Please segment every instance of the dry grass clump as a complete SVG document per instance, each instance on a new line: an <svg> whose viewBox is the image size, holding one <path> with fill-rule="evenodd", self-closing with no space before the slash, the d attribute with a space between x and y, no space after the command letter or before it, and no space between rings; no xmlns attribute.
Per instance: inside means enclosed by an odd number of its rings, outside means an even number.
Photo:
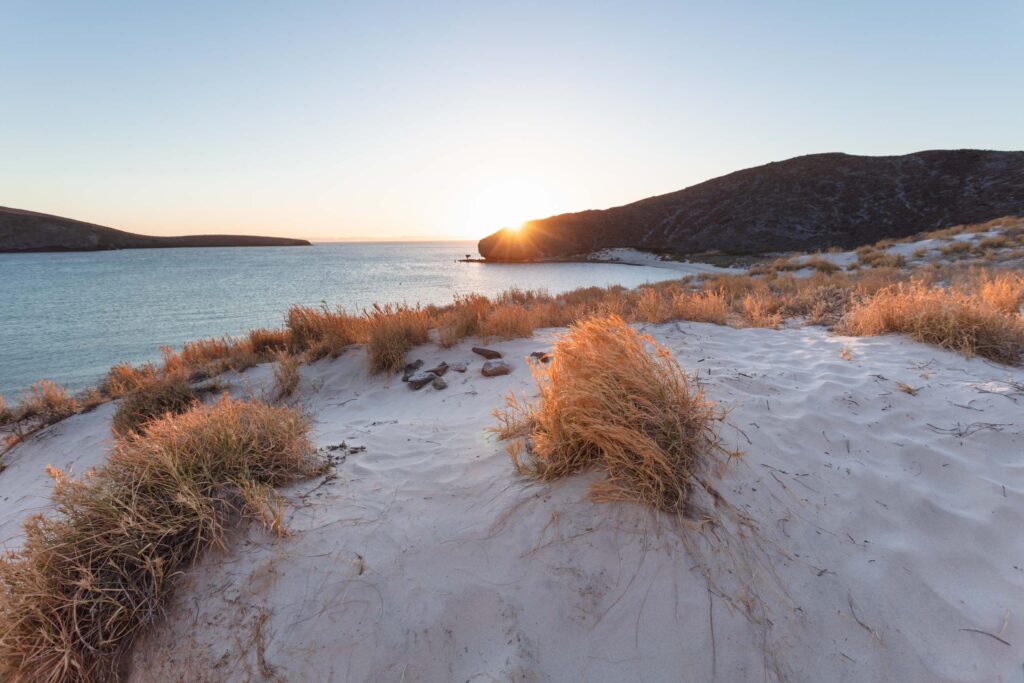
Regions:
<svg viewBox="0 0 1024 683"><path fill-rule="evenodd" d="M15 412L15 419L19 421L35 420L44 425L53 424L75 413L77 409L76 400L69 396L65 388L49 380L41 380L32 385L20 402Z"/></svg>
<svg viewBox="0 0 1024 683"><path fill-rule="evenodd" d="M111 398L118 398L146 384L156 380L160 373L151 362L136 367L126 362L112 366L100 385L100 390Z"/></svg>
<svg viewBox="0 0 1024 683"><path fill-rule="evenodd" d="M299 364L298 358L284 351L280 351L277 356L277 362L273 370L273 376L275 381L277 401L292 396L296 390L300 381Z"/></svg>
<svg viewBox="0 0 1024 683"><path fill-rule="evenodd" d="M218 375L229 370L240 372L258 364L263 358L253 350L249 339L237 339L230 337L202 339L185 343L179 352L167 346L160 348L163 359L162 370L164 374L184 374L197 381Z"/></svg>
<svg viewBox="0 0 1024 683"><path fill-rule="evenodd" d="M0 427L8 424L14 420L14 413L10 408L2 395L0 395Z"/></svg>
<svg viewBox="0 0 1024 683"><path fill-rule="evenodd" d="M783 317L779 310L780 300L769 292L759 291L744 296L741 302L742 313L745 321L749 326L754 327L776 328L781 324Z"/></svg>
<svg viewBox="0 0 1024 683"><path fill-rule="evenodd" d="M969 241L955 241L940 248L939 251L942 255L950 256L957 255L964 255L971 251L973 247Z"/></svg>
<svg viewBox="0 0 1024 683"><path fill-rule="evenodd" d="M691 291L677 293L672 302L680 319L691 321L713 323L721 325L725 325L728 319L729 307L722 292L706 291L695 292Z"/></svg>
<svg viewBox="0 0 1024 683"><path fill-rule="evenodd" d="M505 303L495 306L491 312L481 321L479 331L480 335L486 338L496 338L505 340L528 337L532 335L534 328L534 320L532 314L532 308L528 305L512 303Z"/></svg>
<svg viewBox="0 0 1024 683"><path fill-rule="evenodd" d="M508 395L504 409L494 411L500 425L493 430L503 439L512 439L508 450L519 473L550 481L596 465L607 471L607 479L593 487L592 493L598 500L628 500L648 504L669 513L690 513L688 502L694 487L708 487L705 477L719 453L714 426L720 415L693 380L689 380L670 353L614 316L592 318L575 324L555 346L552 362L532 365L540 396L535 405ZM525 448L517 436L527 439Z"/></svg>
<svg viewBox="0 0 1024 683"><path fill-rule="evenodd" d="M383 306L375 304L373 308L364 314L367 335L366 348L372 372L396 372L402 368L406 352L416 345L426 343L429 339L429 332L434 323L429 314L421 308L390 304Z"/></svg>
<svg viewBox="0 0 1024 683"><path fill-rule="evenodd" d="M633 319L640 322L661 323L676 320L713 323L722 325L726 324L730 309L723 293L719 291L700 291L679 288L678 283L672 283L672 287L648 288L642 289L640 295L633 308Z"/></svg>
<svg viewBox="0 0 1024 683"><path fill-rule="evenodd" d="M992 250L1012 247L1014 243L1010 237L1004 234L983 238L978 242L977 246L984 250Z"/></svg>
<svg viewBox="0 0 1024 683"><path fill-rule="evenodd" d="M852 270L859 267L884 268L900 268L906 265L906 260L904 256L900 254L890 253L870 247L865 248L863 247L856 250L858 261L851 265Z"/></svg>
<svg viewBox="0 0 1024 683"><path fill-rule="evenodd" d="M335 358L348 346L361 340L365 334L365 323L363 318L349 314L341 308L332 310L325 305L318 309L304 306L292 306L287 313L286 322L291 347L293 351L305 352L309 360L315 360L327 356Z"/></svg>
<svg viewBox="0 0 1024 683"><path fill-rule="evenodd" d="M439 315L438 326L438 337L440 345L445 348L453 346L468 337L478 334L481 322L487 315L491 308L491 302L487 297L477 294L456 295L452 305Z"/></svg>
<svg viewBox="0 0 1024 683"><path fill-rule="evenodd" d="M14 680L89 682L117 679L117 662L144 628L158 617L176 576L193 564L206 547L224 544L226 527L240 515L257 518L274 531L281 532L281 501L271 488L320 472L323 466L313 459L306 418L295 410L227 399L150 423L142 433L119 439L106 465L77 482L54 470L56 516L34 516L26 522L23 548L0 561L0 679Z"/></svg>
<svg viewBox="0 0 1024 683"><path fill-rule="evenodd" d="M1007 272L994 275L983 271L975 271L969 276L971 281L969 286L984 302L1003 313L1012 314L1020 312L1021 306L1024 301L1024 277L1017 273Z"/></svg>
<svg viewBox="0 0 1024 683"><path fill-rule="evenodd" d="M291 341L290 331L286 329L278 329L258 328L250 331L247 336L249 346L253 352L259 355L265 355L274 354L288 348Z"/></svg>
<svg viewBox="0 0 1024 683"><path fill-rule="evenodd" d="M803 262L803 267L808 268L812 268L819 272L826 273L833 273L839 271L840 269L838 265L832 261L821 257L811 257Z"/></svg>
<svg viewBox="0 0 1024 683"><path fill-rule="evenodd" d="M139 431L146 423L169 414L179 414L189 410L198 399L198 395L183 374L175 373L153 380L127 393L120 401L112 420L112 428L115 433L126 434L131 431Z"/></svg>
<svg viewBox="0 0 1024 683"><path fill-rule="evenodd" d="M920 281L892 286L854 304L840 326L844 333L856 335L875 335L889 333L906 333L918 340L970 355L979 355L1001 363L1018 364L1024 351L1024 323L1020 315L1005 312L986 302L981 296L927 285Z"/></svg>

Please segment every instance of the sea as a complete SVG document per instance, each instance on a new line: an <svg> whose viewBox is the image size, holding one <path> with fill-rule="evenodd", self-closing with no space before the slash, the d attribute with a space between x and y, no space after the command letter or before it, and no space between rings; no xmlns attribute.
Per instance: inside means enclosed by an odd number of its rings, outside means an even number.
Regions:
<svg viewBox="0 0 1024 683"><path fill-rule="evenodd" d="M340 306L357 312L375 303L447 304L455 294L478 293L492 295L512 287L546 290L553 294L585 286L629 286L681 277L678 272L657 267L599 263L544 263L506 264L457 262L468 255L476 255L476 242L361 242L357 243L322 243L307 247L213 248L155 249L64 253L0 254L0 394L12 401L36 380L49 379L76 391L95 384L112 365L121 362L139 363L159 359L161 346L180 347L184 342L206 337L241 334L256 327L281 327L287 310L292 304Z"/></svg>

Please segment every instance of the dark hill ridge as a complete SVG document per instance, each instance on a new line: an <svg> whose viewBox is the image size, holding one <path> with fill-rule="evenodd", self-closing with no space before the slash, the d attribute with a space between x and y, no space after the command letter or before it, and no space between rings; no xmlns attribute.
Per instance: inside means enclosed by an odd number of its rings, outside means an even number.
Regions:
<svg viewBox="0 0 1024 683"><path fill-rule="evenodd" d="M202 235L171 237L160 237L135 234L76 220L24 210L0 207L0 252L94 251L99 250L153 248L192 247L281 246L295 246L310 245L308 241L299 239L233 235Z"/></svg>
<svg viewBox="0 0 1024 683"><path fill-rule="evenodd" d="M1024 215L1024 152L965 150L935 150L899 156L871 157L832 153L808 155L735 172L679 191L614 208L570 213L527 222L516 234L501 230L479 241L479 253L489 260L519 260L580 254L605 248L626 247L680 253L715 251L740 254L792 250L814 250L835 246L850 248L888 238L897 238L953 225L983 222L1006 215Z"/></svg>

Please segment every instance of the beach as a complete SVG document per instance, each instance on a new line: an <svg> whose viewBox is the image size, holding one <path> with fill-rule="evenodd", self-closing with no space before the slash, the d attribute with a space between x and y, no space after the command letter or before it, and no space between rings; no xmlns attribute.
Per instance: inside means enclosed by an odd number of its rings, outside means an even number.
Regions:
<svg viewBox="0 0 1024 683"><path fill-rule="evenodd" d="M487 431L506 392L534 394L526 356L548 349L563 329L538 330L534 338L492 344L513 367L506 377L484 378L470 340L449 349L421 346L410 355L427 361L468 362L466 373L447 371L448 389L412 391L396 376L369 376L361 349L303 366L295 403L314 417L313 439L336 463L326 475L286 489L288 536L278 539L255 527L240 530L227 551L211 551L179 582L166 614L133 649L130 680L485 680L765 680L977 680L1007 679L1018 673L1024 628L1017 599L1022 583L1024 483L1016 456L1023 446L1019 417L1024 372L896 337L845 338L816 327L746 329L684 322L638 326L667 348L728 413L720 434L743 455L722 475L720 489L732 505L756 520L756 537L696 543L693 530L640 505L591 503L586 492L597 472L546 485L517 476L502 446ZM42 470L48 464L78 476L104 461L110 446L111 404L63 421L15 450L3 475L0 534L9 548L17 545L19 521L46 508L51 483ZM270 363L225 378L232 396L263 396L272 390ZM759 624L740 605L756 595ZM710 586L698 565L705 563L717 578Z"/></svg>

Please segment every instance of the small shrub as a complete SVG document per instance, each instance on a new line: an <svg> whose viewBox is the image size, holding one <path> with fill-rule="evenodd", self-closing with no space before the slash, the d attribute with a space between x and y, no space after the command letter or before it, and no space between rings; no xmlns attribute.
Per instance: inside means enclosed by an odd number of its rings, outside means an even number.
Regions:
<svg viewBox="0 0 1024 683"><path fill-rule="evenodd" d="M126 434L132 431L138 431L148 422L168 414L179 414L189 410L198 399L198 395L184 376L178 372L152 381L131 391L120 400L112 421L112 427L115 433Z"/></svg>
<svg viewBox="0 0 1024 683"><path fill-rule="evenodd" d="M495 411L499 424L494 430L500 438L510 440L509 451L518 472L546 481L564 477L597 465L607 472L607 479L593 487L592 493L598 500L628 500L645 503L667 512L687 514L692 488L706 485L705 478L718 452L714 425L719 416L700 388L690 381L669 352L629 327L621 318L610 316L589 319L576 324L555 344L554 359L547 365L537 363L532 366L540 397L534 405L508 395L504 409ZM528 438L526 447L518 437Z"/></svg>
<svg viewBox="0 0 1024 683"><path fill-rule="evenodd" d="M428 342L432 320L423 309L388 304L384 306L375 304L372 310L367 311L364 315L367 332L367 352L372 372L395 372L402 368L406 352L414 346Z"/></svg>
<svg viewBox="0 0 1024 683"><path fill-rule="evenodd" d="M1019 363L1024 349L1024 323L1019 315L1009 314L995 308L979 297L914 282L909 284L894 285L856 303L839 326L846 334L861 335L875 335L895 332L908 334L918 340L969 355L980 355L995 361L1013 364Z"/></svg>
<svg viewBox="0 0 1024 683"><path fill-rule="evenodd" d="M277 357L277 362L273 370L273 375L276 387L276 398L279 400L293 395L299 384L300 378L298 358L281 350Z"/></svg>
<svg viewBox="0 0 1024 683"><path fill-rule="evenodd" d="M13 680L86 682L117 680L117 662L144 628L159 616L177 576L193 565L207 546L224 544L227 525L240 515L258 519L280 533L282 503L272 488L322 471L322 465L312 459L307 420L294 410L226 399L152 422L143 431L118 440L108 462L82 481L74 481L53 469L55 515L31 517L24 525L25 539L20 550L0 559L0 679Z"/></svg>

